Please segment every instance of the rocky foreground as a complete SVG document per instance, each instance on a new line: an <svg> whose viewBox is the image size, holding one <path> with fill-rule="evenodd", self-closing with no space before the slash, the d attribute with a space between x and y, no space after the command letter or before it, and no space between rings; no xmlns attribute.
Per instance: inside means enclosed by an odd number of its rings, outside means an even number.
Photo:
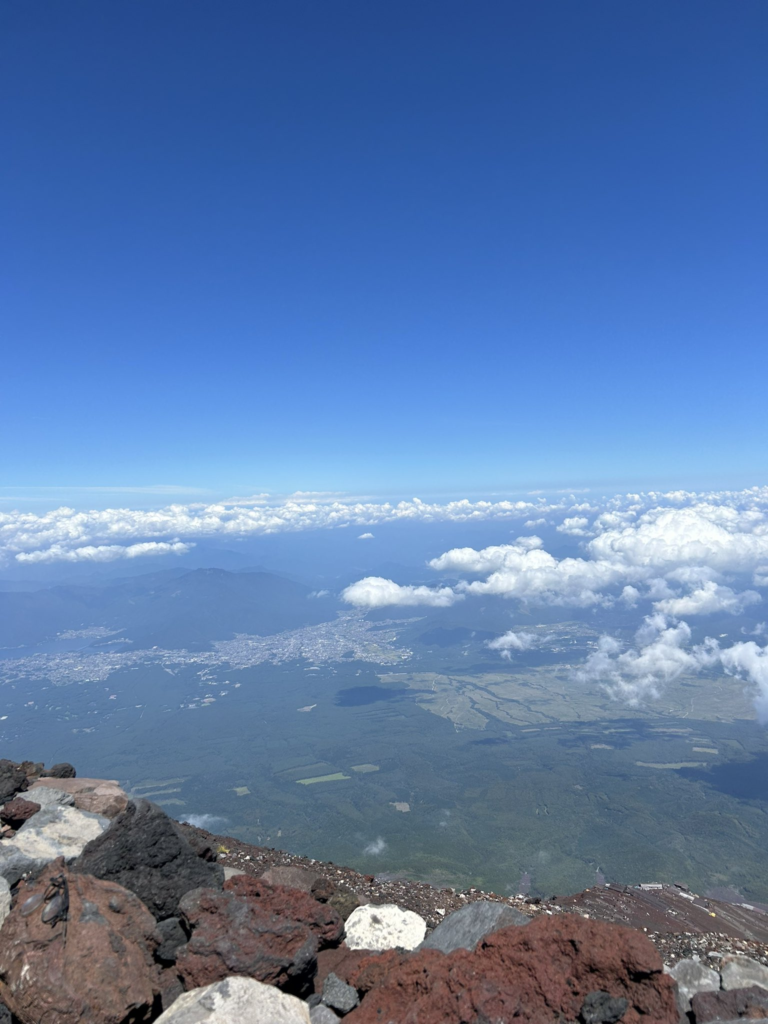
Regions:
<svg viewBox="0 0 768 1024"><path fill-rule="evenodd" d="M680 886L600 887L572 897L542 901L477 892L459 893L416 883L363 876L349 869L252 846L176 823L147 800L130 800L114 781L77 778L72 766L0 762L0 1024L139 1024L332 1024L343 1017L348 1024L484 1024L511 1021L535 1024L673 1024L768 1018L768 916L758 908L703 899Z"/></svg>

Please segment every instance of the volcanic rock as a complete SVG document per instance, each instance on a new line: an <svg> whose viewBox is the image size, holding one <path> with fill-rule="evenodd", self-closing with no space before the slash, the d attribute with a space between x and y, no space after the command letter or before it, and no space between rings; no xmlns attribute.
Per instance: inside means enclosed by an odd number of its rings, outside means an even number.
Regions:
<svg viewBox="0 0 768 1024"><path fill-rule="evenodd" d="M182 995L157 1019L156 1024L260 1024L310 1024L310 1014L306 1003L271 986L260 983L250 978L234 976L202 988L197 988Z"/></svg>
<svg viewBox="0 0 768 1024"><path fill-rule="evenodd" d="M41 806L40 804L18 796L13 799L0 806L0 821L11 826L12 828L17 829L26 821L40 810Z"/></svg>
<svg viewBox="0 0 768 1024"><path fill-rule="evenodd" d="M754 1019L768 1019L768 992L760 986L754 985L747 988L725 991L696 993L692 999L692 1010L695 1024L708 1024L715 1021L729 1021L741 1018Z"/></svg>
<svg viewBox="0 0 768 1024"><path fill-rule="evenodd" d="M28 786L27 774L21 765L6 759L0 759L0 804L12 799L18 792L26 790Z"/></svg>
<svg viewBox="0 0 768 1024"><path fill-rule="evenodd" d="M43 769L40 773L42 777L48 777L60 779L68 779L76 777L76 770L70 763L62 762L54 765L49 769Z"/></svg>
<svg viewBox="0 0 768 1024"><path fill-rule="evenodd" d="M160 944L155 954L157 959L166 962L174 962L180 949L187 941L187 936L178 917L171 917L157 923L157 931L160 937Z"/></svg>
<svg viewBox="0 0 768 1024"><path fill-rule="evenodd" d="M224 885L225 891L230 891L257 905L265 912L277 915L302 924L309 928L318 939L318 949L338 945L344 934L344 924L337 912L330 906L319 903L310 896L302 891L264 882L263 877L259 878L242 874L227 880Z"/></svg>
<svg viewBox="0 0 768 1024"><path fill-rule="evenodd" d="M627 1005L621 1024L635 1024L652 1020L656 1024L677 1024L679 1019L673 979L663 973L660 955L641 933L615 925L584 919L574 914L555 917L538 917L525 928L507 927L482 940L474 952L459 950L446 955L426 948L409 956L393 952L364 960L349 980L359 991L366 991L360 1007L348 1015L349 1024L376 1024L391 1020L403 1024L459 1024L466 1021L523 1019L528 1024L549 1024L558 1019L577 1021L591 993L603 992L613 999L626 999Z"/></svg>
<svg viewBox="0 0 768 1024"><path fill-rule="evenodd" d="M757 961L748 957L740 956L724 958L720 967L721 985L723 990L743 989L756 985L768 990L768 968Z"/></svg>
<svg viewBox="0 0 768 1024"><path fill-rule="evenodd" d="M357 893L344 884L338 884L321 877L312 884L310 891L313 898L320 902L327 903L337 911L345 922L355 909L363 904Z"/></svg>
<svg viewBox="0 0 768 1024"><path fill-rule="evenodd" d="M628 1007L628 1000L623 997L615 997L604 991L595 991L587 995L580 1011L579 1020L583 1024L615 1024L622 1019Z"/></svg>
<svg viewBox="0 0 768 1024"><path fill-rule="evenodd" d="M15 905L3 926L0 947L0 980L4 1000L23 1024L94 1024L123 1024L127 1019L142 1020L150 1013L157 991L158 970L152 958L157 942L154 918L134 895L115 884L68 872L61 858L48 866L44 876L32 885L23 886ZM34 906L35 898L46 891L51 877L62 873L68 885L69 912L67 921L44 922L42 913L51 903ZM30 899L35 910L29 914Z"/></svg>
<svg viewBox="0 0 768 1024"><path fill-rule="evenodd" d="M346 944L351 949L386 950L395 948L414 949L423 941L426 930L426 924L423 918L411 911L405 910L393 904L367 905L359 907L350 915L346 922Z"/></svg>
<svg viewBox="0 0 768 1024"><path fill-rule="evenodd" d="M720 976L718 972L707 967L699 961L687 959L680 961L666 972L676 981L678 988L678 1005L682 1015L690 1011L692 998L697 992L712 991L718 991L720 987Z"/></svg>
<svg viewBox="0 0 768 1024"><path fill-rule="evenodd" d="M75 807L75 799L73 795L53 786L47 786L34 789L34 801L42 807L48 807L52 805L71 806Z"/></svg>
<svg viewBox="0 0 768 1024"><path fill-rule="evenodd" d="M436 949L448 953L460 948L471 950L475 948L478 942L488 935L504 927L514 925L522 926L530 924L531 918L507 905L488 901L477 901L469 904L451 914L440 923L422 944L420 948Z"/></svg>
<svg viewBox="0 0 768 1024"><path fill-rule="evenodd" d="M359 1005L359 998L356 989L339 978L335 973L330 972L325 979L322 991L322 1002L327 1006L337 1011L341 1014L346 1014Z"/></svg>
<svg viewBox="0 0 768 1024"><path fill-rule="evenodd" d="M181 900L180 910L193 935L177 956L176 967L188 989L221 981L230 974L240 974L300 994L306 993L316 969L317 939L307 926L276 914L256 900L244 898L232 891L197 889L186 894Z"/></svg>
<svg viewBox="0 0 768 1024"><path fill-rule="evenodd" d="M311 1024L336 1024L341 1019L334 1011L324 1004L318 1004L310 1009L310 1020Z"/></svg>
<svg viewBox="0 0 768 1024"><path fill-rule="evenodd" d="M158 920L178 915L179 903L185 893L200 887L220 888L223 881L222 868L198 858L176 826L161 809L147 800L139 799L128 803L127 807L115 818L107 831L85 847L75 866L75 870L113 881L134 892L146 905Z"/></svg>
<svg viewBox="0 0 768 1024"><path fill-rule="evenodd" d="M115 780L108 780L68 777L44 777L37 780L30 788L30 799L36 799L39 792L47 787L72 794L76 807L112 818L126 808L128 797Z"/></svg>
<svg viewBox="0 0 768 1024"><path fill-rule="evenodd" d="M49 862L61 856L68 863L78 857L89 842L102 834L110 823L106 818L70 807L52 805L39 811L22 825L13 840L0 844L0 872L12 886L25 874L35 875Z"/></svg>

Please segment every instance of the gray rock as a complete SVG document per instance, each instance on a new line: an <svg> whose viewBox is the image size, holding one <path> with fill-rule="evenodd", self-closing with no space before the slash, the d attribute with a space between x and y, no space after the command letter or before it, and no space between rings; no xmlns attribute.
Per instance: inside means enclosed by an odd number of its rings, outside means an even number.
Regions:
<svg viewBox="0 0 768 1024"><path fill-rule="evenodd" d="M323 985L322 1000L323 1004L343 1014L349 1013L354 1008L359 1005L359 997L356 989L339 978L335 973L331 972L326 977Z"/></svg>
<svg viewBox="0 0 768 1024"><path fill-rule="evenodd" d="M0 759L0 804L13 798L16 794L26 789L28 785L26 773L21 765L6 759Z"/></svg>
<svg viewBox="0 0 768 1024"><path fill-rule="evenodd" d="M74 795L53 787L33 787L34 792L34 796L29 798L40 805L41 809L55 805L66 806L74 806L75 802Z"/></svg>
<svg viewBox="0 0 768 1024"><path fill-rule="evenodd" d="M720 972L722 989L727 991L746 988L756 985L768 990L768 968L748 957L727 957L722 962Z"/></svg>
<svg viewBox="0 0 768 1024"><path fill-rule="evenodd" d="M156 805L145 799L135 799L113 820L108 830L87 845L74 866L74 871L114 882L135 893L150 910L158 920L178 916L179 902L185 893L197 888L222 889L224 873L219 865L205 861L198 857L174 822Z"/></svg>
<svg viewBox="0 0 768 1024"><path fill-rule="evenodd" d="M692 997L699 992L720 990L720 977L719 973L707 967L703 963L689 959L679 961L674 967L665 971L676 981L678 988L678 1004L681 1014L685 1014L690 1010Z"/></svg>
<svg viewBox="0 0 768 1024"><path fill-rule="evenodd" d="M513 925L523 926L528 924L531 918L511 907L504 904L488 901L477 901L466 905L445 918L422 944L420 948L436 949L448 953L460 948L473 951L479 941L499 929Z"/></svg>
<svg viewBox="0 0 768 1024"><path fill-rule="evenodd" d="M310 1024L310 1013L307 1004L298 998L281 992L276 988L243 976L231 976L219 982L184 993L157 1019L156 1024Z"/></svg>
<svg viewBox="0 0 768 1024"><path fill-rule="evenodd" d="M627 998L611 996L607 991L600 990L589 993L585 999L580 1012L580 1019L585 1024L617 1024L621 1019L628 1008Z"/></svg>
<svg viewBox="0 0 768 1024"><path fill-rule="evenodd" d="M77 774L75 768L69 763L64 762L53 765L50 769L44 770L40 773L43 777L66 778L75 778Z"/></svg>
<svg viewBox="0 0 768 1024"><path fill-rule="evenodd" d="M175 961L177 952L187 941L187 935L182 926L179 918L171 917L158 922L157 930L163 940L155 953L157 959L171 962Z"/></svg>
<svg viewBox="0 0 768 1024"><path fill-rule="evenodd" d="M11 903L10 885L4 877L0 876L0 927L10 911Z"/></svg>
<svg viewBox="0 0 768 1024"><path fill-rule="evenodd" d="M411 950L417 948L424 938L426 930L426 923L420 915L393 904L376 905L371 904L359 907L352 912L346 922L346 945L351 949L361 949L380 951L396 948Z"/></svg>
<svg viewBox="0 0 768 1024"><path fill-rule="evenodd" d="M0 874L13 886L24 874L35 876L52 860L62 856L68 864L78 857L89 842L100 836L109 827L109 820L99 815L60 805L53 805L42 809L24 823L13 839L0 844Z"/></svg>
<svg viewBox="0 0 768 1024"><path fill-rule="evenodd" d="M341 1018L328 1007L323 1004L320 1004L310 1009L310 1018L311 1024L336 1024Z"/></svg>

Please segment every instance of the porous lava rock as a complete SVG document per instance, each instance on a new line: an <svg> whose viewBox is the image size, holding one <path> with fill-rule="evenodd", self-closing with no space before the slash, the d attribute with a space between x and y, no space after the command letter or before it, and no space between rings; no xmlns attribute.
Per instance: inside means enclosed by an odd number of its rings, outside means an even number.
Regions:
<svg viewBox="0 0 768 1024"><path fill-rule="evenodd" d="M263 872L260 877L265 882L271 885L280 885L310 893L313 886L320 878L318 873L302 867L286 865L275 865Z"/></svg>
<svg viewBox="0 0 768 1024"><path fill-rule="evenodd" d="M43 769L40 773L41 777L47 777L61 779L68 779L76 777L76 771L73 765L66 762L54 764L50 769Z"/></svg>
<svg viewBox="0 0 768 1024"><path fill-rule="evenodd" d="M17 829L27 820L40 810L41 806L40 804L18 796L13 799L8 801L0 807L0 821L11 826L12 828Z"/></svg>
<svg viewBox="0 0 768 1024"><path fill-rule="evenodd" d="M419 946L424 939L426 931L426 923L420 915L393 904L374 905L370 904L356 908L346 921L346 944L352 949L387 950L397 948L412 950Z"/></svg>
<svg viewBox="0 0 768 1024"><path fill-rule="evenodd" d="M177 955L176 968L187 990L221 981L231 974L244 975L302 996L309 990L316 968L317 938L306 925L274 913L254 899L246 899L232 891L198 889L186 894L181 900L180 911L192 934L190 939Z"/></svg>
<svg viewBox="0 0 768 1024"><path fill-rule="evenodd" d="M118 1024L149 1019L158 990L158 969L152 957L157 944L154 918L135 895L117 885L67 871L62 859L51 864L35 884L23 886L0 934L0 996L23 1024ZM45 892L51 877L61 874L67 880L69 896L68 921L44 922L43 911L50 903L34 906L37 895Z"/></svg>
<svg viewBox="0 0 768 1024"><path fill-rule="evenodd" d="M458 950L447 955L428 949L408 955L393 951L364 960L348 980L360 991L366 991L360 1007L344 1018L351 1024L378 1024L389 1020L404 1024L454 1024L485 1019L494 1021L523 1020L528 1024L550 1024L557 1020L576 1021L593 993L606 993L611 1000L626 1000L627 1008L620 1020L625 1024L652 1021L656 1024L679 1024L673 979L663 973L660 955L641 933L616 925L584 919L575 914L555 917L539 917L523 928L513 926L497 931L481 942L475 951Z"/></svg>
<svg viewBox="0 0 768 1024"><path fill-rule="evenodd" d="M28 778L23 766L7 759L0 759L0 804L12 799L18 793L27 789L28 785Z"/></svg>
<svg viewBox="0 0 768 1024"><path fill-rule="evenodd" d="M338 945L344 934L344 924L339 914L329 905L320 903L302 891L278 885L270 885L260 878L243 874L231 878L224 883L224 889L234 893L265 911L305 925L318 939L318 950Z"/></svg>
<svg viewBox="0 0 768 1024"><path fill-rule="evenodd" d="M724 991L701 992L694 995L691 1002L695 1024L706 1024L717 1021L728 1021L740 1019L768 1019L768 991L760 986L754 985L747 988Z"/></svg>
<svg viewBox="0 0 768 1024"><path fill-rule="evenodd" d="M115 882L134 892L146 905L158 920L178 915L179 903L184 894L196 888L220 888L223 883L223 872L220 866L204 861L197 856L174 823L159 807L146 800L139 799L129 802L124 811L115 818L106 832L86 846L74 867L77 871Z"/></svg>

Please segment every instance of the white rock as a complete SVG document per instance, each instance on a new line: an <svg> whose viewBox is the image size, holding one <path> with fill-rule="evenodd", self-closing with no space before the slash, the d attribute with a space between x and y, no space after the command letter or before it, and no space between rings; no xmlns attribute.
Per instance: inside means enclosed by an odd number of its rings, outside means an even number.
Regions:
<svg viewBox="0 0 768 1024"><path fill-rule="evenodd" d="M10 911L11 901L10 885L6 879L0 876L0 927Z"/></svg>
<svg viewBox="0 0 768 1024"><path fill-rule="evenodd" d="M664 969L677 983L678 989L678 1006L682 1014L686 1014L690 1010L692 997L699 992L720 990L720 974L692 958L679 961L674 967Z"/></svg>
<svg viewBox="0 0 768 1024"><path fill-rule="evenodd" d="M184 993L157 1019L156 1024L310 1024L309 1006L298 998L281 992L276 988L242 976L232 976L219 982Z"/></svg>
<svg viewBox="0 0 768 1024"><path fill-rule="evenodd" d="M745 988L755 985L768 989L768 968L750 957L725 957L720 969L722 989L731 990Z"/></svg>
<svg viewBox="0 0 768 1024"><path fill-rule="evenodd" d="M78 857L88 842L102 834L111 823L107 818L68 806L52 805L42 809L25 822L12 840L0 844L0 873L12 886L27 872L38 873L48 862L63 856L68 863Z"/></svg>
<svg viewBox="0 0 768 1024"><path fill-rule="evenodd" d="M426 923L420 915L391 904L377 906L368 904L355 909L346 921L346 945L352 949L368 949L378 951L399 947L408 950L415 949L424 939L426 932Z"/></svg>
<svg viewBox="0 0 768 1024"><path fill-rule="evenodd" d="M237 876L246 874L246 872L241 869L225 865L223 868L224 876L225 880L229 880L229 879Z"/></svg>

